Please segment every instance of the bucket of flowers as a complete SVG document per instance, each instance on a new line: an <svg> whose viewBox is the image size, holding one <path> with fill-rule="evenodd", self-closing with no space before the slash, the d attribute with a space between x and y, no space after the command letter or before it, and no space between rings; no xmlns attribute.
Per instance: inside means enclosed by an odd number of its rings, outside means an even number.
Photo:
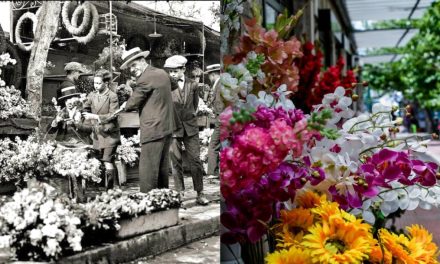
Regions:
<svg viewBox="0 0 440 264"><path fill-rule="evenodd" d="M116 152L116 165L118 170L119 182L121 185L127 181L127 177L132 177L133 175L138 173L139 158L141 149L140 146L140 130L139 132L131 137L127 138L121 134L121 144L117 147Z"/></svg>
<svg viewBox="0 0 440 264"><path fill-rule="evenodd" d="M252 20L245 21L245 29L237 48L237 53L224 58L225 71L221 77L221 94L228 106L220 116L222 148L220 155L221 190L225 205L220 220L225 229L221 237L223 244L240 244L242 257L245 263L308 263L437 263L438 248L432 241L432 235L424 228L416 225L405 228L408 232L397 234L386 228L386 220L398 212L420 208L429 209L440 205L440 181L439 164L422 160L417 153L426 151L426 142L421 142L415 137L395 137L403 120L392 120L392 114L399 108L377 104L373 105L372 113L355 113L352 109L353 102L359 97L352 90L360 84L347 85L344 81L338 80L340 72L338 66L331 70L314 93L313 102L319 99L319 104L308 105L311 114L305 114L287 98L295 95L302 77L299 61L303 55L300 42L289 34L301 14L301 9L298 14L289 18L287 13L279 15L273 30L266 30L259 24L263 20L257 11ZM235 0L226 4L225 25L232 25L229 19L237 16L240 11Z"/></svg>

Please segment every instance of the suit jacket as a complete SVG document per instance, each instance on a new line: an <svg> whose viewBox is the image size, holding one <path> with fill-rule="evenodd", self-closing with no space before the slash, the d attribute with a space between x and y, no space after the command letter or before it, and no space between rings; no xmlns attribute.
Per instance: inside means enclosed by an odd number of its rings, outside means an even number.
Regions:
<svg viewBox="0 0 440 264"><path fill-rule="evenodd" d="M171 84L169 76L164 70L153 67L149 65L139 78L137 80L131 96L127 101L125 109L128 111L139 110L140 118L141 143L145 143L159 139L172 134L174 127L174 122L173 105L171 91Z"/></svg>
<svg viewBox="0 0 440 264"><path fill-rule="evenodd" d="M117 94L109 90L101 96L98 92L92 92L88 95L87 100L84 105L84 109L91 112L91 113L96 114L100 117L100 123L96 120L92 120L92 124L94 128L91 136L93 141L93 145L95 149L100 149L112 147L116 146L120 141L120 134L119 127L116 116L111 115L119 109L118 99Z"/></svg>
<svg viewBox="0 0 440 264"><path fill-rule="evenodd" d="M198 84L191 80L185 77L185 81L183 89L178 88L172 91L172 96L175 108L178 116L178 120L180 121L181 127L176 129L174 132L174 137L183 137L185 133L189 136L192 136L199 133L199 129L197 121L196 111L198 106L199 96L198 88Z"/></svg>

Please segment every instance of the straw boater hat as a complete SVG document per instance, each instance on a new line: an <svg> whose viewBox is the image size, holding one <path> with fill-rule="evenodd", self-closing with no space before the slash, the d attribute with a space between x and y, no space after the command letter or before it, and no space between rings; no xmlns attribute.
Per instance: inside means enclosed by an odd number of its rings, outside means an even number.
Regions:
<svg viewBox="0 0 440 264"><path fill-rule="evenodd" d="M126 69L129 63L141 57L145 57L144 58L148 56L150 52L148 51L142 51L138 46L127 51L124 51L122 55L122 58L123 62L119 69L123 70Z"/></svg>
<svg viewBox="0 0 440 264"><path fill-rule="evenodd" d="M221 65L219 64L211 64L213 65L208 65L206 68L206 72L205 70L204 74L208 74L208 73L216 71L220 71L221 69Z"/></svg>
<svg viewBox="0 0 440 264"><path fill-rule="evenodd" d="M186 63L187 63L187 59L184 57L180 55L176 55L172 56L165 60L164 68L180 68L185 67Z"/></svg>

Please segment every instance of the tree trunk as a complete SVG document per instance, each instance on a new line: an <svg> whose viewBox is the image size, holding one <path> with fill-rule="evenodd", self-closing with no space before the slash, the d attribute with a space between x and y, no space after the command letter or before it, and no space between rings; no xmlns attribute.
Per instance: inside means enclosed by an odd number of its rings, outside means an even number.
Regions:
<svg viewBox="0 0 440 264"><path fill-rule="evenodd" d="M57 32L59 19L61 8L61 3L58 1L48 1L43 3L40 13L38 17L38 22L34 39L34 45L31 51L27 72L27 78L26 91L28 102L30 103L32 112L39 120L41 117L42 91L44 70L46 65L47 58L50 45Z"/></svg>

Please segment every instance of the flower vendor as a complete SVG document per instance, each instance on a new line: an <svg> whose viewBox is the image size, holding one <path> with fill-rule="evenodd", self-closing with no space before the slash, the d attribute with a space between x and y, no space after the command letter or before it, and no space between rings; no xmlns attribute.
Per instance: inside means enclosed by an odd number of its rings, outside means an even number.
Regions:
<svg viewBox="0 0 440 264"><path fill-rule="evenodd" d="M102 70L95 73L94 78L94 87L96 91L89 94L84 107L87 112L83 113L86 120L91 120L93 126L92 139L94 148L99 151L99 155L105 166L105 183L106 188L113 188L117 173L113 162L115 154L116 148L120 141L120 132L118 123L115 115L113 115L119 108L118 98L116 94L109 89L109 83L111 79L110 71Z"/></svg>

